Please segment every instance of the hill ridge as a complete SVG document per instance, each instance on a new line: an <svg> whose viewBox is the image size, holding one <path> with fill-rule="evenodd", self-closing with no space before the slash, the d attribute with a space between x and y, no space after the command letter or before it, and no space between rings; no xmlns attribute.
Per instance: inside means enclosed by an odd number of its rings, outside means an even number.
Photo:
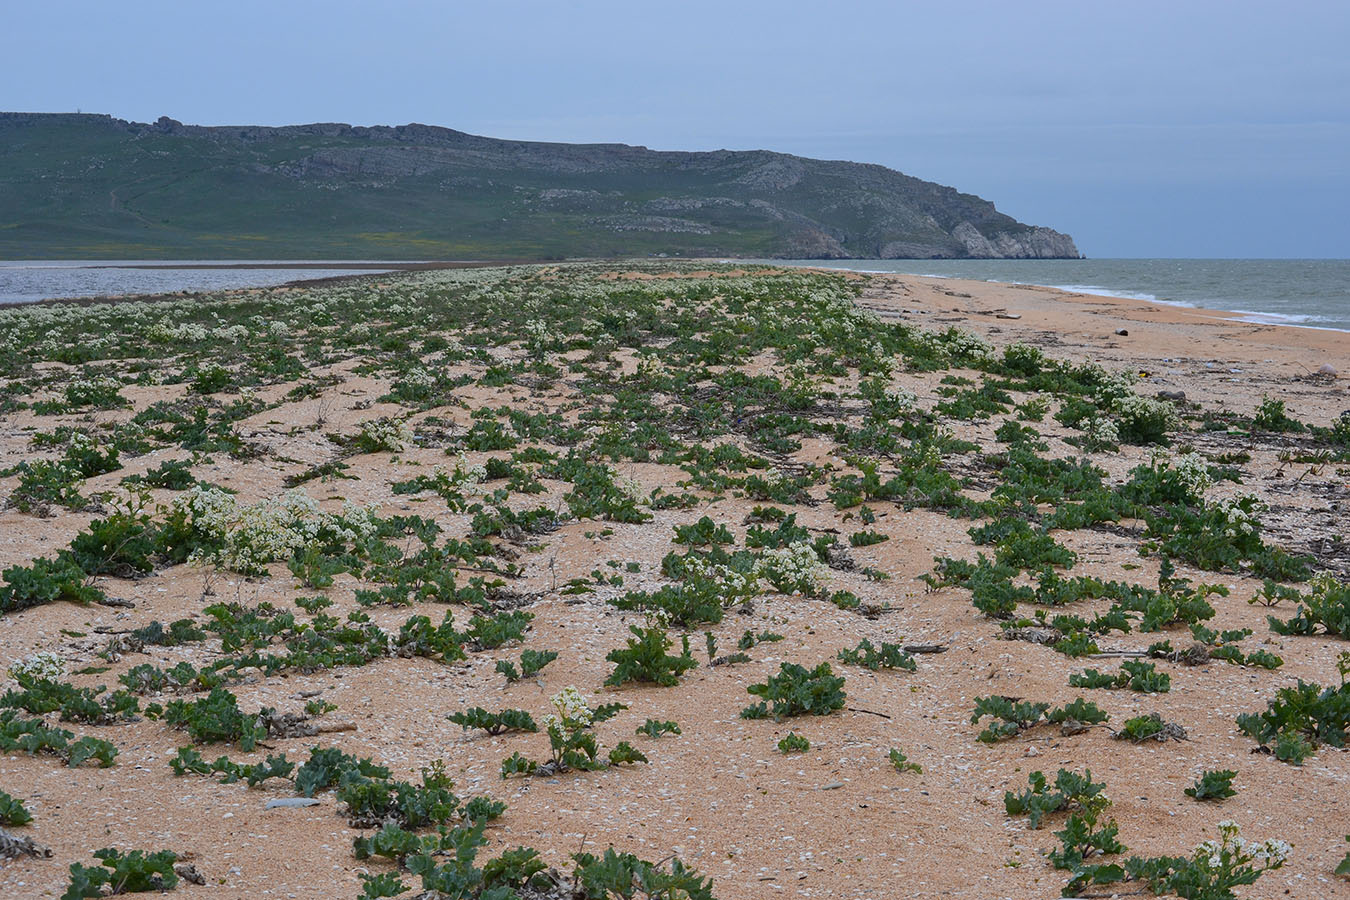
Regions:
<svg viewBox="0 0 1350 900"><path fill-rule="evenodd" d="M1078 258L1072 237L1049 228L1024 224L998 211L992 202L876 164L815 159L769 150L670 151L617 143L577 144L497 139L425 124L363 126L340 123L220 126L187 125L166 116L147 124L94 113L0 113L0 254L11 256L146 255L431 258L655 255L834 258Z"/></svg>

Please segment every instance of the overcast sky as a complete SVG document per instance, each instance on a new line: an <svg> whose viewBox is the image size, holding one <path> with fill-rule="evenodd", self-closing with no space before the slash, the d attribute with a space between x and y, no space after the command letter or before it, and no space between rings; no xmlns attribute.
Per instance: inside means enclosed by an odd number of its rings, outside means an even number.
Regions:
<svg viewBox="0 0 1350 900"><path fill-rule="evenodd" d="M103 112L145 122L166 115L193 124L426 123L497 137L561 141L612 141L683 150L766 148L810 156L875 162L980 195L1023 221L1069 231L1089 256L1350 256L1350 3L1222 0L1153 2L735 2L558 2L197 0L94 2L7 2L0 68L0 110Z"/></svg>

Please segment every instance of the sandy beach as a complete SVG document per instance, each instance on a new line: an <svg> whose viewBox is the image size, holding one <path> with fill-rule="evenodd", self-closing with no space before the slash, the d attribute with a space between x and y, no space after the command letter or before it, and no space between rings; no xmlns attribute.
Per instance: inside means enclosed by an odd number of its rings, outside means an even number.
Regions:
<svg viewBox="0 0 1350 900"><path fill-rule="evenodd" d="M1194 641L1185 625L1099 634L1100 656L1075 658L1028 640L1006 640L1000 622L974 609L969 588L928 584L937 557L977 559L969 529L990 520L888 499L842 508L832 498L863 455L892 473L906 452L846 446L833 425L863 428L867 379L906 394L942 428L979 449L943 458L971 502L986 502L1007 478L998 427L1014 419L1039 431L1048 458L1088 457L1116 492L1159 448L1126 443L1085 451L1081 431L1054 419L1066 398L1052 395L1041 421L1013 414L1037 395L1016 385L1004 412L968 419L934 410L993 372L965 362L863 375L856 360L756 346L753 357L719 356L690 384L652 374L665 353L683 352L682 314L744 290L756 301L715 307L729 350L752 340L770 305L858 284L858 328L965 329L1001 351L1019 343L1050 358L1130 374L1139 397L1169 396L1181 416L1164 452L1234 470L1209 486L1208 501L1255 496L1264 540L1349 579L1350 462L1310 432L1265 433L1245 425L1265 400L1281 401L1292 420L1327 430L1350 408L1350 334L1243 322L1232 314L1023 286L925 277L620 264L523 267L499 282L492 270L412 273L236 293L204 310L180 299L98 319L112 343L76 363L11 354L0 383L0 499L0 568L52 556L114 508L114 499L24 511L13 504L23 462L62 458L68 427L112 442L139 413L147 445L122 452L119 467L83 480L81 494L125 494L122 480L183 459L195 479L232 490L241 508L298 488L329 514L358 503L381 517L424 515L457 539L476 534L473 513L396 484L538 447L566 456L555 435L570 427L582 457L600 462L602 437L656 423L690 445L732 444L771 463L777 478L804 478L795 502L767 501L740 483L718 490L669 460L654 429L649 452L610 462L616 480L636 483L647 522L564 515L573 484L532 462L540 493L512 490L503 503L518 514L544 506L560 514L550 531L498 530L478 563L513 569L491 606L535 615L525 639L449 661L393 653L365 664L267 674L254 668L228 684L242 709L299 712L314 698L334 704L317 736L272 737L254 754L226 744L199 746L202 757L257 761L274 752L302 762L316 744L370 757L407 781L441 759L461 799L485 795L508 805L487 828L483 859L523 844L565 874L575 853L616 848L655 862L675 856L714 880L717 898L1056 897L1069 877L1046 861L1065 812L1036 829L1004 809L1004 792L1025 790L1031 771L1092 770L1130 854L1186 856L1228 819L1248 838L1287 840L1292 855L1238 897L1350 898L1350 882L1334 876L1350 820L1350 754L1326 745L1297 766L1275 759L1234 724L1301 680L1335 687L1345 637L1276 635L1265 617L1295 610L1249 603L1264 583L1250 567L1206 570L1179 560L1179 576L1225 586L1209 628L1252 631L1236 645L1281 656L1280 668L1157 660L1172 682L1168 693L1072 688L1069 677L1090 667L1112 672L1162 638L1183 649ZM51 857L0 861L0 896L59 897L70 866L102 847L173 849L206 879L175 890L186 897L357 898L363 873L395 872L390 860L353 858L354 829L331 790L310 807L266 807L296 792L277 779L255 788L170 771L169 761L190 737L149 716L109 725L58 723L54 710L43 721L116 744L116 765L67 767L49 753L0 755L0 788L23 800L34 822L11 830L50 848ZM110 638L156 621L209 623L208 603L272 604L310 622L294 599L321 593L338 619L358 611L392 635L414 614L466 627L475 610L462 603L358 604L371 583L347 571L315 589L278 559L252 577L220 566L157 563L148 574L90 576L115 605L54 602L0 614L0 664L51 650L76 686L109 685L138 664L203 666L227 655L218 639L107 654ZM819 596L769 588L715 624L686 628L697 662L674 686L603 685L640 614L609 602L672 583L662 559L691 550L675 532L707 515L745 549L768 504L792 513L813 537L837 537ZM500 764L514 752L542 760L550 748L544 733L488 735L445 719L468 707L527 709L540 721L555 694L571 684L596 705L617 700L629 708L594 730L605 749L629 740L650 762L504 780ZM1129 519L1052 532L1077 558L1062 574L1157 586L1160 555L1142 554L1144 523ZM811 667L827 659L846 680L847 704L830 715L758 720L739 717L758 684L791 662ZM991 745L976 740L975 698L989 695L1065 704L1083 696L1110 714L1110 721L1075 734L1043 724ZM778 445L736 423L705 440L694 415L666 422L659 415L708 395L759 415L802 382L810 397L790 412L819 424ZM454 289L513 310L555 337L501 339L458 306L418 311ZM188 449L163 437L201 403L248 451ZM865 640L919 646L914 671L846 665L836 654ZM1132 744L1112 736L1127 718L1155 712L1185 727L1185 740ZM94 368L121 379L118 405L71 407L67 386ZM553 431L511 419L515 443L471 450L484 421L505 408L541 418ZM360 449L350 438L379 418L404 421L412 435L397 451ZM1235 770L1237 795L1216 804L1182 794L1204 770ZM495 667L529 648L559 653L537 676L508 683ZM752 645L744 663L709 665L704 631L729 655L746 631L784 636ZM58 303L0 319L0 335L25 316L39 316L57 340L76 326ZM159 334L177 334L135 359L105 349ZM184 327L244 329L221 350ZM680 735L635 736L646 718L678 721ZM606 319L604 304L558 312L593 295L634 304ZM196 388L215 359L229 372L216 392ZM790 732L810 740L806 753L782 754L775 745ZM1099 597L1062 610L1090 618L1112 606ZM149 505L170 508L182 491L154 486ZM898 772L887 756L899 747L923 772ZM1090 889L1085 897L1138 892L1134 883ZM411 393L414 369L435 380L429 394ZM815 319L778 330L833 334ZM142 694L142 704L204 695ZM734 480L762 470L711 467ZM652 383L639 402L620 388ZM835 591L851 592L858 604L830 603ZM689 493L687 506L653 502ZM789 279L761 291L754 279ZM750 376L779 377L771 391Z"/></svg>

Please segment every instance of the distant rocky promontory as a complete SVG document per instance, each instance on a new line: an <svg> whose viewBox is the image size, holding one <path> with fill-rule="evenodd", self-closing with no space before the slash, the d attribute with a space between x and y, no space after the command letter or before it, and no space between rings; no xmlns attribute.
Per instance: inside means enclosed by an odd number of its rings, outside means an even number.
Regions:
<svg viewBox="0 0 1350 900"><path fill-rule="evenodd" d="M0 257L519 259L645 255L807 258L1078 258L1071 236L999 213L990 201L877 165L817 160L768 151L666 152L619 144L568 144L499 140L428 125L364 127L328 123L282 127L185 125L165 117L150 125L90 114L0 113Z"/></svg>

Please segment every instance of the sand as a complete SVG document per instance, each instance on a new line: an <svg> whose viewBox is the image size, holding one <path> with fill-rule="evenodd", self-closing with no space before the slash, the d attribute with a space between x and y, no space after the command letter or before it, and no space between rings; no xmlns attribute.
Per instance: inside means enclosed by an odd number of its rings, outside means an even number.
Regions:
<svg viewBox="0 0 1350 900"><path fill-rule="evenodd" d="M749 664L693 669L678 687L600 688L613 666L603 659L641 619L604 603L628 589L660 585L659 561L671 548L672 526L709 514L742 538L750 501L729 498L708 508L659 512L645 525L575 522L548 536L546 551L521 555L527 572L511 589L539 597L527 646L561 653L537 679L505 686L494 661L519 657L520 645L472 655L464 664L393 658L359 668L273 678L234 687L242 706L295 710L315 690L339 707L329 718L356 728L321 738L413 778L433 759L444 759L462 797L488 793L510 807L489 830L490 850L528 844L565 870L571 853L617 847L656 861L674 854L713 877L722 900L785 896L855 898L930 897L1019 898L1057 896L1066 877L1044 861L1062 817L1038 831L1003 813L1003 791L1024 789L1030 771L1088 767L1107 787L1122 841L1139 854L1186 854L1224 819L1237 820L1248 838L1279 837L1295 847L1289 863L1239 896L1350 897L1350 884L1331 875L1350 829L1350 755L1327 748L1297 769L1257 753L1232 722L1299 678L1332 684L1343 641L1319 637L1281 638L1266 628L1263 608L1246 603L1261 584L1235 575L1215 576L1233 590L1215 601L1222 627L1254 629L1244 647L1279 652L1287 663L1274 673L1213 662L1201 668L1159 665L1174 675L1170 695L1070 689L1068 674L1115 661L1077 661L1030 643L1002 641L961 590L928 591L920 579L937 555L973 556L964 520L882 504L876 526L890 541L851 551L858 565L881 568L891 579L872 582L856 571L831 571L831 584L891 610L871 618L799 597L765 596L751 616L730 615L714 630L725 653L745 628L783 632L788 640L757 647ZM0 787L23 798L36 820L22 831L52 848L52 859L0 862L0 897L58 897L69 865L102 846L172 848L195 863L208 884L178 888L183 896L318 898L358 896L361 871L389 871L388 862L353 860L350 829L330 793L309 808L263 808L286 791L172 776L166 761L186 739L160 722L73 730L110 738L121 750L116 768L67 770L51 758L0 757ZM1212 407L1250 411L1264 395L1282 399L1301 420L1325 425L1350 406L1350 337L1344 333L1234 322L1229 314L1019 286L908 276L878 276L859 302L879 314L935 328L959 324L1001 345L1018 339L1054 355L1146 372L1139 392L1179 391ZM573 683L596 704L619 699L631 710L596 729L604 746L630 739L652 764L544 779L501 780L499 763L514 750L540 758L547 750L544 736L467 733L444 716L469 705L546 712L548 696ZM134 601L134 610L52 604L0 619L0 663L41 649L59 649L70 670L95 663L106 639L94 633L198 614L204 602L201 574L181 565L135 581L108 580L108 593ZM863 639L945 645L944 653L919 655L917 672L872 672L835 663L847 679L848 709L831 716L782 722L741 720L748 685L776 672L783 659L812 665ZM1063 703L1085 694L1111 713L1113 721L1156 710L1188 728L1187 742L1130 746L1100 728L1070 738L1045 728L990 747L974 741L973 698L992 693ZM1346 468L1280 463L1278 446L1254 445L1243 489L1280 502L1270 535L1290 549L1345 528ZM304 464L220 461L196 474L260 498L278 492L282 478L331 452L320 435L288 428L314 420L315 400L261 413L241 430L266 435L274 453ZM339 496L464 527L433 495L394 496L387 485L446 459L438 449L349 459L357 480L307 486L318 500ZM22 563L63 546L90 518L69 513L41 521L11 509L0 513L0 564ZM1084 530L1067 541L1081 556L1075 572L1150 583L1157 560L1136 557L1137 538ZM340 370L323 408L335 428L381 413L382 383ZM288 603L297 593L283 565L268 579L217 578L213 598ZM642 565L625 585L571 598L553 588L612 560ZM1204 769L1236 768L1239 795L1219 805L1197 803L1181 793ZM25 426L53 424L21 412L0 423L0 466L28 455ZM199 658L200 649L178 648L128 657L81 683L108 683L132 664ZM570 398L471 388L467 400L550 408ZM831 504L800 508L802 525L851 531ZM631 733L647 717L678 720L684 734L652 740ZM684 474L648 464L623 469L649 489ZM1098 462L1119 479L1149 451L1127 448ZM940 374L903 377L927 406L936 400ZM413 611L440 617L436 609L372 610L374 621L393 630ZM774 746L790 730L811 740L810 752L784 757ZM89 484L94 490L165 459L154 454ZM1135 634L1107 638L1113 649L1141 649L1158 636ZM886 756L898 746L924 773L896 773ZM339 614L354 607L349 577L332 590ZM127 390L140 406L182 387ZM808 441L796 458L828 460L829 444ZM992 443L993 424L958 429L959 435ZM271 742L299 758L315 738ZM1053 454L1072 452L1048 418ZM1198 434L1194 446L1213 449L1228 436ZM436 411L465 424L467 410ZM1342 377L1314 374L1325 363Z"/></svg>

